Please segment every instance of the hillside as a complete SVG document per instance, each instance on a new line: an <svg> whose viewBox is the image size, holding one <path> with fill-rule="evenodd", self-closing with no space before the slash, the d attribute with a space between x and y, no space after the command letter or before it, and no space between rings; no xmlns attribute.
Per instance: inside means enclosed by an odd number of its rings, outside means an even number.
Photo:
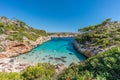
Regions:
<svg viewBox="0 0 120 80"><path fill-rule="evenodd" d="M57 80L120 80L120 47L116 47L118 48L113 48L107 51L97 55L98 56L94 56L88 59L84 62L81 62L80 65L73 65L69 67L69 68L64 71L63 72L60 76L59 74L59 79Z"/></svg>
<svg viewBox="0 0 120 80"><path fill-rule="evenodd" d="M23 53L29 51L33 47L38 44L39 44L48 39L47 37L46 39L47 33L43 30L41 30L35 29L29 26L25 23L17 19L11 20L5 17L0 17L0 57L5 57L17 55L19 53Z"/></svg>
<svg viewBox="0 0 120 80"><path fill-rule="evenodd" d="M78 50L82 52L83 52L83 54L89 57L88 59L82 62L81 61L79 65L74 64L70 66L69 67L69 68L64 71L59 76L58 80L120 80L120 22L117 21L111 22L110 19L106 19L106 20L101 23L102 24L95 25L80 29L78 30L82 33L75 38L76 40L74 44L77 49Z"/></svg>
<svg viewBox="0 0 120 80"><path fill-rule="evenodd" d="M0 73L0 76L2 80L6 80L7 79L11 80L15 79L20 80L65 80L120 80L120 40L119 34L120 36L120 22L116 21L115 22L111 22L110 19L106 19L106 20L101 23L101 24L90 26L85 28L79 29L80 33L79 35L75 37L75 41L74 44L77 49L83 52L83 54L89 57L88 59L78 64L72 64L67 68L64 70L59 74L58 75L55 71L56 67L52 65L44 63L42 64L38 63L37 65L28 67L20 73L10 72L12 73ZM18 20L10 20L4 17L1 17L0 20L0 38L0 57L8 57L15 56L19 54L23 53L32 49L34 46L43 42L50 39L44 30L37 30L32 28L28 26L24 23ZM48 34L51 35L56 35L56 33L51 33L53 34Z"/></svg>
<svg viewBox="0 0 120 80"><path fill-rule="evenodd" d="M106 20L101 23L101 24L89 26L81 29L79 29L80 35L79 35L75 38L76 40L75 45L76 43L76 48L82 52L87 56L89 57L105 51L113 47L119 46L120 44L120 23L119 21L115 21L111 22L110 20L112 19L106 19Z"/></svg>

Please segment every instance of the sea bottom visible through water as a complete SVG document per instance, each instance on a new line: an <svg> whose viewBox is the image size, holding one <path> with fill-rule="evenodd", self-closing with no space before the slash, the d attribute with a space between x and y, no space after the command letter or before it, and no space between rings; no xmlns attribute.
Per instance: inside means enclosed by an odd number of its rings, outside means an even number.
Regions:
<svg viewBox="0 0 120 80"><path fill-rule="evenodd" d="M17 56L17 59L20 60L26 61L32 63L42 63L46 62L44 63L49 63L54 65L59 64L64 64L66 67L70 65L72 62L77 63L86 59L87 58L80 53L75 50L72 43L74 40L74 38L52 38L52 39L40 45L39 45L30 51L30 52Z"/></svg>

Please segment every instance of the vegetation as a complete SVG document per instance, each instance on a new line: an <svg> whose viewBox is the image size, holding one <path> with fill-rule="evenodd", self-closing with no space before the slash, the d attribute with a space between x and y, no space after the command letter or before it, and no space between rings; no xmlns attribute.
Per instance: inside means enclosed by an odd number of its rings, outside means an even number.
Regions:
<svg viewBox="0 0 120 80"><path fill-rule="evenodd" d="M20 75L19 73L12 72L8 73L4 73L0 72L0 80L23 80L23 79Z"/></svg>
<svg viewBox="0 0 120 80"><path fill-rule="evenodd" d="M120 59L120 47L116 47L118 48L113 48L105 52L92 57L83 62L80 63L80 65L74 65L68 68L59 75L58 74L58 78L55 74L55 67L53 65L47 64L46 63L40 64L40 63L35 66L31 66L27 68L22 72L20 74L18 73L0 73L0 79L3 80L119 80L120 78L120 63L119 65Z"/></svg>
<svg viewBox="0 0 120 80"><path fill-rule="evenodd" d="M0 47L0 52L6 51Z"/></svg>
<svg viewBox="0 0 120 80"><path fill-rule="evenodd" d="M119 65L120 59L120 35L120 23L115 21L116 22L110 22L110 20L112 19L108 18L100 24L96 25L89 26L78 30L80 31L78 32L82 33L75 38L75 39L78 43L82 44L85 49L92 48L93 48L93 51L96 46L98 50L100 48L104 49L107 48L110 50L108 50L106 51L90 58L89 58L85 61L80 63L80 65L75 65L71 67L70 67L64 71L60 76L59 74L59 80L119 80L120 78L120 63ZM110 46L116 46L116 47L109 49Z"/></svg>
<svg viewBox="0 0 120 80"><path fill-rule="evenodd" d="M78 33L66 32L55 33L54 31L54 33L52 32L50 33L49 31L48 35L55 35L60 36L61 35L65 36L70 35L76 35Z"/></svg>
<svg viewBox="0 0 120 80"><path fill-rule="evenodd" d="M40 64L37 64L37 65L33 67L31 66L25 69L21 75L21 77L22 75L24 79L27 80L36 80L34 79L39 80L54 80L55 76L55 70L54 66L46 63L42 64L38 63Z"/></svg>
<svg viewBox="0 0 120 80"><path fill-rule="evenodd" d="M12 72L8 73L2 73L1 71L0 76L0 80L55 80L56 79L55 76L55 70L54 66L46 63L40 64L42 63L39 63L35 66L30 66L26 68L23 72L19 73Z"/></svg>
<svg viewBox="0 0 120 80"><path fill-rule="evenodd" d="M6 39L8 39L14 41L14 40L23 41L23 37L25 37L29 39L30 40L31 40L35 41L38 37L43 36L47 36L47 33L43 30L41 30L35 29L29 26L25 23L17 19L13 20L14 21L9 20L8 22L8 19L5 17L6 18L2 17L1 16L0 25L0 34L4 34L9 35ZM3 20L5 21L2 21Z"/></svg>
<svg viewBox="0 0 120 80"><path fill-rule="evenodd" d="M80 31L81 33L81 31L85 32L89 31L96 30L102 26L104 26L109 22L111 21L111 18L108 18L105 20L100 24L95 25L91 25L87 27L79 29L78 31Z"/></svg>
<svg viewBox="0 0 120 80"><path fill-rule="evenodd" d="M87 47L92 47L97 46L101 48L105 48L110 46L119 45L120 43L120 35L119 37L120 33L120 23L115 21L116 22L110 22L111 19L109 18L107 19L100 24L96 25L89 26L81 29L79 29L79 33L80 31L81 35L79 35L75 38L78 43L83 44L89 43L89 44L85 46Z"/></svg>
<svg viewBox="0 0 120 80"><path fill-rule="evenodd" d="M89 26L85 28L80 29L78 30L82 33L76 37L75 40L79 43L83 45L84 45L85 48L89 48L97 46L99 48L100 48L104 49L115 45L116 47L110 49L104 52L97 55L93 56L82 62L79 65L75 64L71 66L70 66L59 75L56 75L55 72L55 67L52 65L45 63L42 64L40 63L35 66L30 66L20 73L0 73L0 80L120 80L120 23L118 22L110 22L110 20L112 19L108 18L100 24L96 25ZM8 39L12 41L17 40L22 42L23 41L23 37L25 37L31 40L35 41L38 37L47 35L45 31L44 30L40 30L34 29L30 27L23 22L19 20L15 20L15 22L11 23L6 23L0 22L0 34L6 34L9 36L5 39ZM57 33L49 33L49 35L52 35ZM7 19L6 17L2 17L2 19ZM66 33L61 33L64 35L66 35ZM2 51L2 48L0 48L0 51ZM61 34L56 34L59 35Z"/></svg>
<svg viewBox="0 0 120 80"><path fill-rule="evenodd" d="M119 65L120 59L120 47L116 47L118 48L113 48L107 51L96 56L94 56L90 58L84 62L79 63L82 65L75 65L71 67L70 67L67 69L60 75L58 80L119 80L120 78L120 63Z"/></svg>

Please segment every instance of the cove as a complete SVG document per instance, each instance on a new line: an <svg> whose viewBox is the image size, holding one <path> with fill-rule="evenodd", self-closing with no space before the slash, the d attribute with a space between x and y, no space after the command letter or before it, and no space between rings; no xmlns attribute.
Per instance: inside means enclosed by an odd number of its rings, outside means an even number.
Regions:
<svg viewBox="0 0 120 80"><path fill-rule="evenodd" d="M19 60L28 61L26 62L35 63L45 63L43 62L49 63L54 65L59 64L64 64L66 67L70 65L72 62L77 63L86 59L87 58L80 53L75 50L72 43L74 39L75 38L50 38L52 39L48 41L40 45L39 45L33 49L29 52L18 56L16 58Z"/></svg>

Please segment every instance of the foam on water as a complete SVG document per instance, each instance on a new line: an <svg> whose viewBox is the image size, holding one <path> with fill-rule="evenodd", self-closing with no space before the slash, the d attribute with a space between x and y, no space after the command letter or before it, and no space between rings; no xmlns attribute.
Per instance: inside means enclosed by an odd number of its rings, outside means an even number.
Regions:
<svg viewBox="0 0 120 80"><path fill-rule="evenodd" d="M52 38L51 40L46 42L42 44L37 46L37 47L33 49L29 52L25 54L21 55L18 56L17 59L27 61L32 63L36 63L41 62L41 63L45 62L53 64L56 64L61 63L65 65L66 66L70 65L72 62L77 63L81 61L86 59L86 57L79 53L75 50L72 43L74 39L72 38Z"/></svg>

